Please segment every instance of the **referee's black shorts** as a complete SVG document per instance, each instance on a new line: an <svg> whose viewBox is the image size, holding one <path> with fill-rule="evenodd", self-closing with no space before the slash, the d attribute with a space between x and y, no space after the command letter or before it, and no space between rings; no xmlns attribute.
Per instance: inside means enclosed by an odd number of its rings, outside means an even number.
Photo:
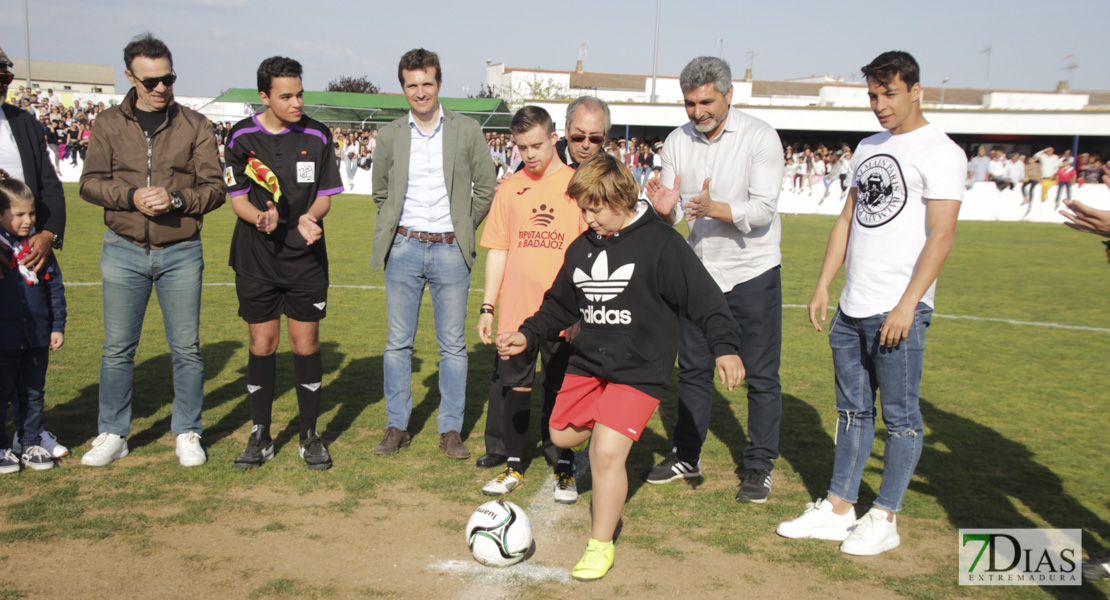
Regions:
<svg viewBox="0 0 1110 600"><path fill-rule="evenodd" d="M239 316L248 323L252 324L268 322L279 318L282 314L297 321L310 322L320 321L326 316L327 286L304 288L282 287L266 283L236 274L236 291L239 303Z"/></svg>

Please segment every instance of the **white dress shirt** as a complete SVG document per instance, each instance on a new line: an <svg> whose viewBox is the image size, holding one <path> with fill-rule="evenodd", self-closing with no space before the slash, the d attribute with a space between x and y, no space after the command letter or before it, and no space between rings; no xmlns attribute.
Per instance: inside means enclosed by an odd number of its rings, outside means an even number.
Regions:
<svg viewBox="0 0 1110 600"><path fill-rule="evenodd" d="M781 264L781 222L776 208L784 172L783 148L776 130L766 123L730 106L722 131L711 142L689 122L671 132L666 139L661 155L663 164L661 182L667 188L673 187L676 175L681 175L680 201L675 207L677 223L686 200L700 195L705 178L711 178L709 192L712 200L729 204L732 216L731 224L705 216L691 221L688 242L721 289L725 292Z"/></svg>
<svg viewBox="0 0 1110 600"><path fill-rule="evenodd" d="M452 232L453 228L450 212L450 203L443 168L443 133L444 113L440 105L438 126L430 133L426 135L416 123L410 110L408 120L411 138L407 186L399 225L413 231L436 233Z"/></svg>
<svg viewBox="0 0 1110 600"><path fill-rule="evenodd" d="M7 172L10 176L21 181L25 181L20 152L14 137L10 124L2 110L0 110L0 168Z"/></svg>

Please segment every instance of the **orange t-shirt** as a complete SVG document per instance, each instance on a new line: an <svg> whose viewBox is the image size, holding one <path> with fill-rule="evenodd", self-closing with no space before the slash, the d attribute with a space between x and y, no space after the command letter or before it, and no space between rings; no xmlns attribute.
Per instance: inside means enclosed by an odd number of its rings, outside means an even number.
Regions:
<svg viewBox="0 0 1110 600"><path fill-rule="evenodd" d="M488 216L480 243L481 247L507 251L505 271L499 295L498 333L517 331L521 323L539 309L544 294L550 287L563 264L565 251L572 241L587 228L577 203L566 196L566 191L575 169L565 166L544 179L534 178L524 170L519 171L499 186Z"/></svg>

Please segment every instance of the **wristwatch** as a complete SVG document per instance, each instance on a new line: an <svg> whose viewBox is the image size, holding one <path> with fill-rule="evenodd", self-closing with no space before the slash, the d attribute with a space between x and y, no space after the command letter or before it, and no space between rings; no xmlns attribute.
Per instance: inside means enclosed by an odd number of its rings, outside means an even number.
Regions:
<svg viewBox="0 0 1110 600"><path fill-rule="evenodd" d="M170 196L170 200L171 210L179 212L184 209L184 201L183 197L180 192L173 192Z"/></svg>

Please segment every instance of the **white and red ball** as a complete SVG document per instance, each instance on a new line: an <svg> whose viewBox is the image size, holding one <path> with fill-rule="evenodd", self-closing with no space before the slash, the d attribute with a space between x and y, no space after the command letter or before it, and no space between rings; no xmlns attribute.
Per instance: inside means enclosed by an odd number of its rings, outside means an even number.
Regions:
<svg viewBox="0 0 1110 600"><path fill-rule="evenodd" d="M532 527L528 517L518 505L504 500L495 500L483 504L476 509L469 519L466 526L466 536L467 544L474 558L483 565L495 567L506 567L517 563L524 559L532 544Z"/></svg>

